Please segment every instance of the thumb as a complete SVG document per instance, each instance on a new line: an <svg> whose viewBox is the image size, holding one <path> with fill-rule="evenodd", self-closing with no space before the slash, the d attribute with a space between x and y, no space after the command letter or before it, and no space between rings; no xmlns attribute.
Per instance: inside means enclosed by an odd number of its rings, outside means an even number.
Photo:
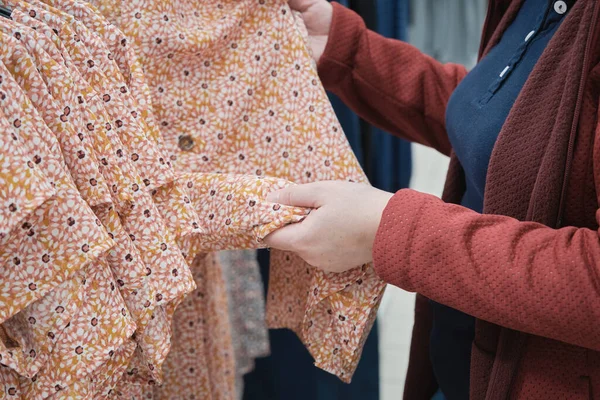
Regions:
<svg viewBox="0 0 600 400"><path fill-rule="evenodd" d="M320 186L318 183L309 183L311 184L295 185L270 193L267 197L267 201L274 203L277 203L289 206L312 208L317 208L323 205L322 200L321 191L319 190Z"/></svg>
<svg viewBox="0 0 600 400"><path fill-rule="evenodd" d="M271 248L278 249L278 250L295 251L294 244L297 240L301 233L301 223L294 223L296 224L291 224L278 229L266 236L264 243Z"/></svg>
<svg viewBox="0 0 600 400"><path fill-rule="evenodd" d="M305 12L308 8L315 3L315 0L289 0L288 3L291 9L297 11L301 12Z"/></svg>

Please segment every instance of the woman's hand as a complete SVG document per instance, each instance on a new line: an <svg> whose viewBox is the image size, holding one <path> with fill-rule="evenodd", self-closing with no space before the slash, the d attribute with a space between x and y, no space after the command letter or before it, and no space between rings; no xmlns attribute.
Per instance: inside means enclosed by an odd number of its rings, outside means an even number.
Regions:
<svg viewBox="0 0 600 400"><path fill-rule="evenodd" d="M392 195L364 184L334 181L327 181L289 187L269 195L269 201L288 205L315 208L303 222L287 226L272 233L266 239L266 244L273 248L295 252L308 263L329 272L342 272L372 261L372 252L373 244L383 211Z"/></svg>
<svg viewBox="0 0 600 400"><path fill-rule="evenodd" d="M318 62L326 47L333 14L333 7L327 0L290 0L289 4L292 9L300 12L309 34L309 41L313 56L316 62Z"/></svg>

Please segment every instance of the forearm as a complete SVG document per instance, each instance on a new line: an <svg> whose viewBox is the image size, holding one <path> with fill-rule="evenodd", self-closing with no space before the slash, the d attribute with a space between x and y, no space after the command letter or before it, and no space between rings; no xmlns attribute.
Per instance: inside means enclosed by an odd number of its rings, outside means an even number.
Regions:
<svg viewBox="0 0 600 400"><path fill-rule="evenodd" d="M478 214L462 207L444 203L435 197L407 190L396 194L385 211L374 247L375 266L380 276L390 283L410 291L416 291L432 299L487 321L517 330L591 348L600 351L600 281L598 276L600 261L600 242L597 231L572 227L556 230L535 223L521 222L508 217Z"/></svg>
<svg viewBox="0 0 600 400"><path fill-rule="evenodd" d="M319 73L326 88L337 95L356 112L369 122L400 137L432 147L445 154L450 154L450 145L445 129L445 113L446 105L452 92L466 73L465 67L452 64L442 64L405 42L385 38L367 29L361 18L353 12L335 3L332 23L327 47L319 63Z"/></svg>

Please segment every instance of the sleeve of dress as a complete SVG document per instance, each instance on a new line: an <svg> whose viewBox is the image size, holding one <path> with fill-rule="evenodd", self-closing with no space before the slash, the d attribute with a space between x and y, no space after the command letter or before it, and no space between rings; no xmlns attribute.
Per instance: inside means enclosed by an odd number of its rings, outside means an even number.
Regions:
<svg viewBox="0 0 600 400"><path fill-rule="evenodd" d="M386 284L377 277L373 268L366 265L341 274L328 274L311 267L295 254L273 250L271 254L271 270L267 306L267 322L273 328L289 328L296 332L314 357L317 366L339 376L344 381L350 381L360 358L364 343L372 326ZM263 240L268 234L288 224L302 221L311 210L267 202L266 198L269 192L294 184L282 179L230 174L202 173L188 173L179 177L190 193L190 199L199 216L202 233L180 237L179 244L187 259L192 261L198 254L229 249L259 248L264 247Z"/></svg>
<svg viewBox="0 0 600 400"><path fill-rule="evenodd" d="M462 66L454 64L443 64L424 54L414 47L402 41L387 38L367 29L361 17L337 3L333 3L334 7L333 19L327 46L319 62L319 74L326 88L337 95L359 115L372 124L402 138L429 146L447 155L451 149L445 129L445 114L446 106L451 94L466 73L466 69Z"/></svg>
<svg viewBox="0 0 600 400"><path fill-rule="evenodd" d="M263 240L269 233L290 223L300 222L309 213L308 209L281 205L267 202L266 198L269 193L293 184L282 179L260 177L249 175L206 173L188 173L181 176L180 181L188 190L191 202L198 215L202 232L194 235L180 236L180 244L188 260L192 260L198 254L224 250L264 248Z"/></svg>
<svg viewBox="0 0 600 400"><path fill-rule="evenodd" d="M409 291L413 291L486 321L516 330L557 340L600 351L600 298L598 289L600 257L600 240L597 231L585 228L567 227L556 230L537 223L519 221L510 217L479 214L457 205L447 204L432 196L404 189L394 196L385 210L374 247L375 267L381 277L388 282Z"/></svg>

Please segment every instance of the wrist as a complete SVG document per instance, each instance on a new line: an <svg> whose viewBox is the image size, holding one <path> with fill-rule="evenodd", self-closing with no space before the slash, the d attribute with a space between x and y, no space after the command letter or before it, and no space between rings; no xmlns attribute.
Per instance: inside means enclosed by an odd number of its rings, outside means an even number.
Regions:
<svg viewBox="0 0 600 400"><path fill-rule="evenodd" d="M370 245L369 248L372 253L375 242L381 221L385 210L390 200L394 194L377 189L377 195L372 197L372 202L370 207L371 211L369 214L369 222L368 237L364 239Z"/></svg>
<svg viewBox="0 0 600 400"><path fill-rule="evenodd" d="M379 277L388 283L410 291L412 287L408 280L407 269L411 262L413 238L418 227L421 217L429 205L440 200L433 196L408 189L402 189L393 195L384 210L373 246L372 256L375 270Z"/></svg>

